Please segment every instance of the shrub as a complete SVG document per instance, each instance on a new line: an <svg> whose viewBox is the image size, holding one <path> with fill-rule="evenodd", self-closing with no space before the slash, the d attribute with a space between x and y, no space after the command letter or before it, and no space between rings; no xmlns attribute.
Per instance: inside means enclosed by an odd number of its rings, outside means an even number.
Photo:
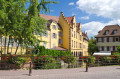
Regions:
<svg viewBox="0 0 120 79"><path fill-rule="evenodd" d="M60 60L62 60L66 63L75 63L76 59L75 57L67 56L65 57L61 57Z"/></svg>
<svg viewBox="0 0 120 79"><path fill-rule="evenodd" d="M2 58L3 62L7 64L7 65L11 65L9 64L14 65L20 68L21 66L21 65L25 64L26 60L27 59L23 57L19 57L12 55L11 56L3 57Z"/></svg>
<svg viewBox="0 0 120 79"><path fill-rule="evenodd" d="M90 64L94 64L95 62L95 60L96 58L92 56L89 57L89 62Z"/></svg>
<svg viewBox="0 0 120 79"><path fill-rule="evenodd" d="M35 68L36 69L50 69L59 68L61 64L60 65L60 61L59 63L54 59L56 58L51 57L46 56L48 55L43 55L45 56L34 57L34 62L33 60Z"/></svg>

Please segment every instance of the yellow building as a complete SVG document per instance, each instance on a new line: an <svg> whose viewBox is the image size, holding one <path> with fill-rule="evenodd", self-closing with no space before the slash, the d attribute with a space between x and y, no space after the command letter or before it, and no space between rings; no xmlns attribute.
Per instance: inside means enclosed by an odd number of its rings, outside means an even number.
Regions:
<svg viewBox="0 0 120 79"><path fill-rule="evenodd" d="M42 40L47 42L45 44L44 42L39 45L42 45L49 49L60 50L70 50L74 56L87 56L88 54L88 39L87 34L83 33L82 34L81 23L76 23L76 19L75 16L67 17L64 16L63 12L61 12L60 17L45 15L41 14L40 16L45 19L49 21L50 23L51 24L47 25L48 31L46 31L47 37L44 37L44 35L42 36Z"/></svg>
<svg viewBox="0 0 120 79"><path fill-rule="evenodd" d="M43 36L37 35L37 38L43 40L41 41L46 41L44 42L40 42L40 45L43 46L48 49L59 50L65 51L70 50L74 56L87 56L88 54L88 38L86 33L82 33L81 24L82 23L76 23L76 19L75 16L67 17L64 16L63 12L61 12L60 17L46 15L40 14L40 18L41 17L45 19L49 22L46 27L48 28L46 29L44 34L41 35ZM12 53L14 54L16 47L17 46L15 42L14 41L13 45L9 46L12 48L8 51L10 52L14 52ZM27 49L22 49L22 51L20 47L19 46L17 54L21 54L27 51L25 50ZM5 39L1 40L4 41L4 40ZM5 51L3 50L2 50L3 52Z"/></svg>

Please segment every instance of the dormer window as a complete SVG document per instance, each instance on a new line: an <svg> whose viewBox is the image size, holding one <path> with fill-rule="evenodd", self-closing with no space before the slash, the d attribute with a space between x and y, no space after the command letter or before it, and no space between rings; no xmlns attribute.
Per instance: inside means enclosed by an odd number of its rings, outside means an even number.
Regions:
<svg viewBox="0 0 120 79"><path fill-rule="evenodd" d="M106 30L105 33L106 36L109 32L109 30Z"/></svg>
<svg viewBox="0 0 120 79"><path fill-rule="evenodd" d="M117 30L115 30L114 29L113 34L116 34L117 32Z"/></svg>

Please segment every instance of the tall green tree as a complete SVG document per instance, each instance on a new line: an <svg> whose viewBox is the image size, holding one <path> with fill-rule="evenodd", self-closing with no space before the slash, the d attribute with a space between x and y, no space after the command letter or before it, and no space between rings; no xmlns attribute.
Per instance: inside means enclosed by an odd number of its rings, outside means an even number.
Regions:
<svg viewBox="0 0 120 79"><path fill-rule="evenodd" d="M1 5L0 10L0 33L1 31L0 35L6 37L4 38L6 39L1 41L4 42L4 54L7 54L9 51L9 46L11 42L9 42L13 39L17 46L16 49L15 53L16 55L19 45L24 44L25 47L31 46L35 46L37 43L41 42L41 40L37 38L34 34L37 34L39 32L40 36L43 33L46 28L45 26L46 26L47 21L40 17L40 12L44 12L46 13L49 9L49 4L53 3L57 3L57 2L45 0L0 0L0 7ZM26 3L30 3L30 5L27 9L25 8L26 4ZM27 10L28 14L26 12Z"/></svg>
<svg viewBox="0 0 120 79"><path fill-rule="evenodd" d="M98 52L99 50L98 51L98 46L96 44L96 40L95 38L94 40L92 36L88 43L88 52L90 56L91 54L91 56L95 53L93 52Z"/></svg>

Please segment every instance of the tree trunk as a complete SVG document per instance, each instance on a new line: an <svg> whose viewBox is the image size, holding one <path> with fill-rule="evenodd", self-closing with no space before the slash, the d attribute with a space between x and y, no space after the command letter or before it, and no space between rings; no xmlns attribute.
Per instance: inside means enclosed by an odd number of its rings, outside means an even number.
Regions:
<svg viewBox="0 0 120 79"><path fill-rule="evenodd" d="M4 48L4 56L6 53L6 41L7 37L5 37L5 41Z"/></svg>
<svg viewBox="0 0 120 79"><path fill-rule="evenodd" d="M16 55L19 45L19 42L18 45L16 49L15 54Z"/></svg>
<svg viewBox="0 0 120 79"><path fill-rule="evenodd" d="M2 55L2 35L1 37L1 57Z"/></svg>
<svg viewBox="0 0 120 79"><path fill-rule="evenodd" d="M9 37L7 49L7 55L9 52L9 47L10 39L10 35Z"/></svg>

